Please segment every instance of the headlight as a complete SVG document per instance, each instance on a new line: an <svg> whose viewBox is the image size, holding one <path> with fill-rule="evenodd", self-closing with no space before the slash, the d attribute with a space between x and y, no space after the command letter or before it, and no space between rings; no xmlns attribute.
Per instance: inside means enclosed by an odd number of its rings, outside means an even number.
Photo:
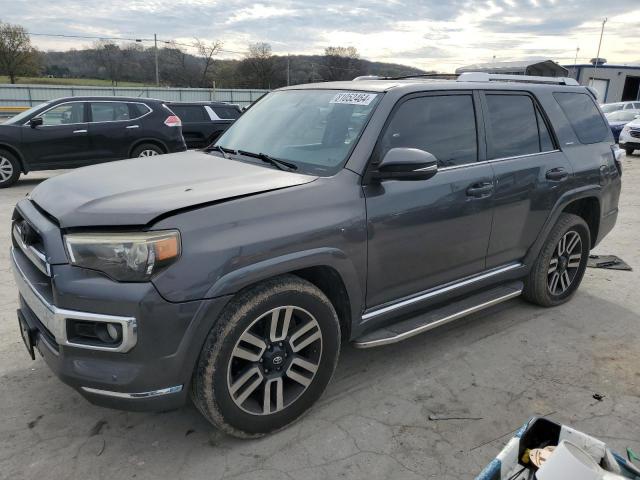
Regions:
<svg viewBox="0 0 640 480"><path fill-rule="evenodd" d="M146 281L159 269L173 262L179 257L181 248L179 231L158 231L157 232L125 233L103 233L71 234L65 235L65 245L72 265L100 271L118 281L139 282Z"/></svg>

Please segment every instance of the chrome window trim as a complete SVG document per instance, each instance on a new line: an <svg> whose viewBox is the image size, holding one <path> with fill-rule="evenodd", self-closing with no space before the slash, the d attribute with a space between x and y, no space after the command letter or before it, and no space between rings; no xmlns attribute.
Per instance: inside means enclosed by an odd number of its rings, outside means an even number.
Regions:
<svg viewBox="0 0 640 480"><path fill-rule="evenodd" d="M120 103L144 105L149 110L144 115L126 120L117 120L97 122L89 122L89 121L56 125L44 125L38 126L38 128L49 127L70 126L75 125L96 124L111 123L135 121L141 119L150 114L154 111L149 105L143 102L115 100L71 100L73 101L68 101L57 104L41 112L33 117L32 118L40 117L53 109L63 105L79 103ZM30 120L21 125L24 126L30 126Z"/></svg>
<svg viewBox="0 0 640 480"><path fill-rule="evenodd" d="M518 159L537 156L542 155L553 153L558 153L562 151L558 149L548 150L550 151L539 152L528 154L519 155L507 157L502 157L494 159L477 162L463 164L444 167L438 169L438 171L443 171L456 169L460 168L473 166L500 162L502 161Z"/></svg>
<svg viewBox="0 0 640 480"><path fill-rule="evenodd" d="M98 389L90 387L81 387L82 390L88 393L118 398L137 399L151 398L171 394L178 393L183 390L183 385L179 385L145 392L131 393L121 392Z"/></svg>
<svg viewBox="0 0 640 480"><path fill-rule="evenodd" d="M122 120L99 121L84 122L90 125L93 124L99 124L112 123L125 122L136 121L145 117L153 112L153 110L150 106L143 102L128 101L116 100L85 100L84 102L91 104L92 103L117 103L134 104L141 105L145 106L148 110L146 113L138 117Z"/></svg>
<svg viewBox="0 0 640 480"><path fill-rule="evenodd" d="M215 112L211 106L207 105L204 106L204 107L208 114L211 120L214 121L222 120Z"/></svg>
<svg viewBox="0 0 640 480"><path fill-rule="evenodd" d="M362 320L366 321L384 314L416 304L426 300L474 283L490 278L494 276L514 270L523 266L520 262L510 264L470 277L461 280L441 287L437 287L409 297L405 297L388 302L382 306L374 307L362 315Z"/></svg>
<svg viewBox="0 0 640 480"><path fill-rule="evenodd" d="M20 294L26 303L38 319L53 335L59 345L92 350L106 351L124 353L132 349L137 342L137 322L135 318L76 311L59 308L51 304L39 293L28 279L18 264L15 254L15 248L11 247L11 256L14 278ZM67 338L66 325L66 319L83 320L97 322L117 323L121 325L123 338L120 344L113 347L90 345L73 342Z"/></svg>
<svg viewBox="0 0 640 480"><path fill-rule="evenodd" d="M21 250L34 265L43 273L49 277L51 277L51 272L50 265L47 260L45 255L34 247L30 245L25 244L22 238L22 232L20 228L17 224L14 224L12 231L13 237Z"/></svg>

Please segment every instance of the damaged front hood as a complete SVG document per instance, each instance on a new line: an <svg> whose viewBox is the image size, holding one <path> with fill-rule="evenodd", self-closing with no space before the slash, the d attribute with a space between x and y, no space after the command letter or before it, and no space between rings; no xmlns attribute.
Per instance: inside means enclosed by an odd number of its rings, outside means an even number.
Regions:
<svg viewBox="0 0 640 480"><path fill-rule="evenodd" d="M227 159L197 151L179 153L113 162L82 168L47 180L35 188L30 195L30 199L46 212L57 219L61 227L146 225L159 216L175 211L204 204L218 202L312 182L318 177L282 171L266 166Z"/></svg>

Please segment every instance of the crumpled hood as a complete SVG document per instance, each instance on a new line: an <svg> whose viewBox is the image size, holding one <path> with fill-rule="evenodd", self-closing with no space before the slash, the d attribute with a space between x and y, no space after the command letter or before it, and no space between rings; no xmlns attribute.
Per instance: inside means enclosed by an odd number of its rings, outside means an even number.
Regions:
<svg viewBox="0 0 640 480"><path fill-rule="evenodd" d="M159 216L174 211L203 204L217 202L312 182L318 177L282 171L266 166L225 159L198 151L189 151L180 153L112 162L78 169L49 179L37 186L30 195L31 200L48 213L57 219L61 227L146 225Z"/></svg>

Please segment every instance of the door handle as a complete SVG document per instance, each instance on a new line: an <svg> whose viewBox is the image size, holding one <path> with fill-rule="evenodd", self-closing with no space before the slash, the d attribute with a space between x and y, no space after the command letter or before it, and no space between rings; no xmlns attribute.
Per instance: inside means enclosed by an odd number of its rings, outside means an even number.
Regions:
<svg viewBox="0 0 640 480"><path fill-rule="evenodd" d="M559 167L558 168L554 168L547 171L546 173L546 177L548 180L555 181L563 181L567 179L569 175L567 171L563 168Z"/></svg>
<svg viewBox="0 0 640 480"><path fill-rule="evenodd" d="M85 129L82 129L78 130L74 130L73 133L76 134L82 134L87 133L87 130Z"/></svg>
<svg viewBox="0 0 640 480"><path fill-rule="evenodd" d="M480 183L476 183L472 185L466 190L467 196L475 197L476 198L480 198L488 196L492 193L494 187L493 183L487 182L482 182Z"/></svg>
<svg viewBox="0 0 640 480"><path fill-rule="evenodd" d="M126 127L128 129L135 129L139 128L139 125L131 125Z"/></svg>

